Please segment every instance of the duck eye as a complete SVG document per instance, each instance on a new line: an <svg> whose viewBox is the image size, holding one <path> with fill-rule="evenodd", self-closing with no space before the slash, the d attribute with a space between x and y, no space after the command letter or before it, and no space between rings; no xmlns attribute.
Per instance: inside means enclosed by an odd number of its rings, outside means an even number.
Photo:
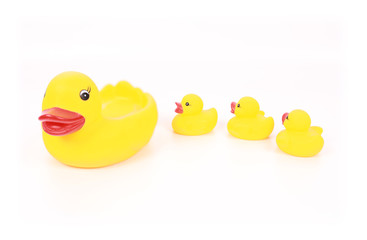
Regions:
<svg viewBox="0 0 367 240"><path fill-rule="evenodd" d="M186 102L185 105L188 106L189 106L189 102Z"/></svg>
<svg viewBox="0 0 367 240"><path fill-rule="evenodd" d="M89 93L87 90L82 90L80 93L80 98L85 101L89 99L90 94Z"/></svg>
<svg viewBox="0 0 367 240"><path fill-rule="evenodd" d="M286 118L288 121L288 116Z"/></svg>
<svg viewBox="0 0 367 240"><path fill-rule="evenodd" d="M239 109L240 105L240 104L238 104L237 106Z"/></svg>

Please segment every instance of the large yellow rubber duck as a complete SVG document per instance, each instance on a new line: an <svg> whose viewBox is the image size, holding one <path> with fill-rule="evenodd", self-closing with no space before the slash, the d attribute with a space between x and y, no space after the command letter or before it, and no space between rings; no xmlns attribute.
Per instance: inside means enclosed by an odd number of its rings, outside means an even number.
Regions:
<svg viewBox="0 0 367 240"><path fill-rule="evenodd" d="M149 142L157 122L158 117L156 104L152 96L138 88L134 88L126 81L119 82L116 86L108 85L100 91L89 77L79 72L64 72L52 79L47 88L42 105L43 112L39 119L42 123L44 144L51 155L64 164L71 166L85 168L93 168L102 167L117 163L130 157L136 153Z"/></svg>
<svg viewBox="0 0 367 240"><path fill-rule="evenodd" d="M203 103L202 99L198 96L194 94L188 94L182 99L181 103L176 102L177 107L175 111L177 114L174 118L172 122L172 126L175 132L179 134L186 135L200 135L208 133L212 131L216 125L218 117L216 109L212 108L207 110L203 110Z"/></svg>
<svg viewBox="0 0 367 240"><path fill-rule="evenodd" d="M301 157L310 157L315 155L321 151L324 145L324 141L321 135L323 131L321 127L311 126L311 118L305 111L301 110L295 110L289 113L283 114L282 119L283 124L286 129L281 131L277 136L276 141L279 148L286 153L296 156Z"/></svg>
<svg viewBox="0 0 367 240"><path fill-rule="evenodd" d="M260 107L258 103L254 98L250 97L242 97L237 104L235 101L231 103L231 112L237 115L230 120L227 125L227 128L230 134L238 138L248 140L261 140L266 138L272 133L274 126L274 121L272 117L264 117L265 112L260 111Z"/></svg>

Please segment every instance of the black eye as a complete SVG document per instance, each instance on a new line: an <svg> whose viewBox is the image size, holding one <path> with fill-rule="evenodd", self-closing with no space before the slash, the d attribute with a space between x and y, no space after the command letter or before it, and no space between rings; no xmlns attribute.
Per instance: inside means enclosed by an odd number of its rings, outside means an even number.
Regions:
<svg viewBox="0 0 367 240"><path fill-rule="evenodd" d="M82 90L80 93L80 98L85 101L89 99L90 94L89 93L87 90Z"/></svg>
<svg viewBox="0 0 367 240"><path fill-rule="evenodd" d="M189 102L186 102L185 105L188 106L189 106Z"/></svg>
<svg viewBox="0 0 367 240"><path fill-rule="evenodd" d="M237 106L239 109L240 105L240 104L238 104Z"/></svg>
<svg viewBox="0 0 367 240"><path fill-rule="evenodd" d="M286 118L288 121L288 116Z"/></svg>

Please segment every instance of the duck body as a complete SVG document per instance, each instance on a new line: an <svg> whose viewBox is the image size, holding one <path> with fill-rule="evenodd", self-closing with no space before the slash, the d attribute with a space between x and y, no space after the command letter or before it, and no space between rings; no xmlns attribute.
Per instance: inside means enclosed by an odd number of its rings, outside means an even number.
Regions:
<svg viewBox="0 0 367 240"><path fill-rule="evenodd" d="M218 116L216 109L212 108L207 110L203 110L203 102L200 97L194 94L188 94L182 99L181 103L176 102L177 107L175 111L177 114L172 121L172 127L175 133L192 136L205 134L211 132L215 127L217 122Z"/></svg>
<svg viewBox="0 0 367 240"><path fill-rule="evenodd" d="M324 141L321 135L323 131L321 127L310 126L311 120L306 112L302 110L295 110L290 113L284 114L282 120L284 125L286 129L279 132L276 138L276 142L279 148L284 152L294 156L303 157L310 157L314 156L319 153L322 149L324 145Z"/></svg>
<svg viewBox="0 0 367 240"><path fill-rule="evenodd" d="M51 82L47 90L43 104L43 110L47 113L40 116L43 126L43 138L45 146L51 155L58 160L63 163L70 166L84 168L93 168L102 167L114 164L127 159L135 154L148 143L154 131L158 116L156 104L152 96L148 93L144 93L138 88L132 87L128 82L124 81L119 82L116 86L108 85L99 92L93 83L88 81L87 76L74 72L66 72L56 77L56 83ZM71 118L66 115L64 111L69 111L73 113L79 114L84 117L85 121L81 128L76 131L65 134L58 134L58 129L67 128L63 125L70 120L64 118ZM76 82L92 85L89 99L85 101L81 101L75 97L74 101L70 102L68 95L76 88L78 92L81 86L77 84L68 84L67 78L71 78ZM61 118L61 125L56 123L57 117ZM69 100L61 101L64 95ZM54 85L59 87L53 90Z"/></svg>
<svg viewBox="0 0 367 240"><path fill-rule="evenodd" d="M201 113L193 115L176 115L173 120L172 122L172 126L175 132L179 134L186 135L200 135L208 133L212 131L216 125L218 117L216 109L212 108L207 110L203 110Z"/></svg>
<svg viewBox="0 0 367 240"><path fill-rule="evenodd" d="M320 132L311 127L308 131L304 132L292 132L285 130L283 130L277 135L276 140L278 147L284 152L294 156L305 157L311 157L317 154L322 150L324 143L323 139Z"/></svg>
<svg viewBox="0 0 367 240"><path fill-rule="evenodd" d="M246 140L260 140L265 139L272 133L274 126L274 121L272 117L264 117L265 113L262 111L260 111L260 107L258 103L254 98L250 97L243 97L237 102L232 102L231 107L231 112L237 115L228 121L227 128L230 134L235 137Z"/></svg>
<svg viewBox="0 0 367 240"><path fill-rule="evenodd" d="M265 117L259 113L256 117L249 118L247 117L234 117L227 123L227 128L230 134L235 137L246 140L260 140L265 139L272 133L274 126L274 121L272 117Z"/></svg>

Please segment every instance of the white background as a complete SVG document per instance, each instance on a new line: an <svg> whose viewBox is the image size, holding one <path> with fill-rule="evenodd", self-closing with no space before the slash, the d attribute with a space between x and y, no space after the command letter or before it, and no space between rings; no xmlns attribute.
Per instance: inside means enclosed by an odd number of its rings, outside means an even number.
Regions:
<svg viewBox="0 0 367 240"><path fill-rule="evenodd" d="M18 110L14 116L18 116L17 163L15 184L8 186L17 195L16 214L11 214L12 224L23 237L40 237L50 234L72 238L83 237L87 232L100 239L103 235L152 238L152 232L164 234L171 239L203 238L207 234L230 239L242 235L267 239L279 236L295 239L313 239L362 237L366 234L358 232L366 223L364 202L358 192L365 192L365 181L359 181L361 186L353 184L359 169L365 169L366 163L361 160L357 166L352 161L365 155L353 157L347 147L356 145L351 143L350 115L355 114L350 97L359 87L349 85L353 69L363 62L353 60L354 34L362 32L366 22L358 18L360 6L328 1L314 5L286 5L288 13L278 6L266 4L253 6L259 12L251 12L245 4L214 4L210 2L183 6L168 2L161 5L142 3L110 6L108 11L101 9L98 17L87 13L89 4L80 10L59 6L52 9L57 13L19 14L15 26L16 69ZM152 94L158 103L159 121L151 141L143 150L128 160L110 167L88 170L68 167L53 159L43 146L40 123L36 120L40 113L43 95L48 83L56 74L69 70L80 71L92 78L100 89L106 84L126 80ZM276 135L282 128L281 115L296 108L304 109L310 114L313 125L323 126L325 145L320 154L312 158L296 158L285 154L278 149L275 142ZM230 112L230 101L237 101L244 96L255 97L266 114L275 118L275 128L269 139L262 141L245 141L230 137L225 124L233 116ZM205 108L216 107L219 115L217 127L209 135L190 137L177 135L172 132L171 126L175 105L186 93L196 93L202 97ZM277 15L270 9L278 7ZM163 14L162 8L171 10Z"/></svg>

